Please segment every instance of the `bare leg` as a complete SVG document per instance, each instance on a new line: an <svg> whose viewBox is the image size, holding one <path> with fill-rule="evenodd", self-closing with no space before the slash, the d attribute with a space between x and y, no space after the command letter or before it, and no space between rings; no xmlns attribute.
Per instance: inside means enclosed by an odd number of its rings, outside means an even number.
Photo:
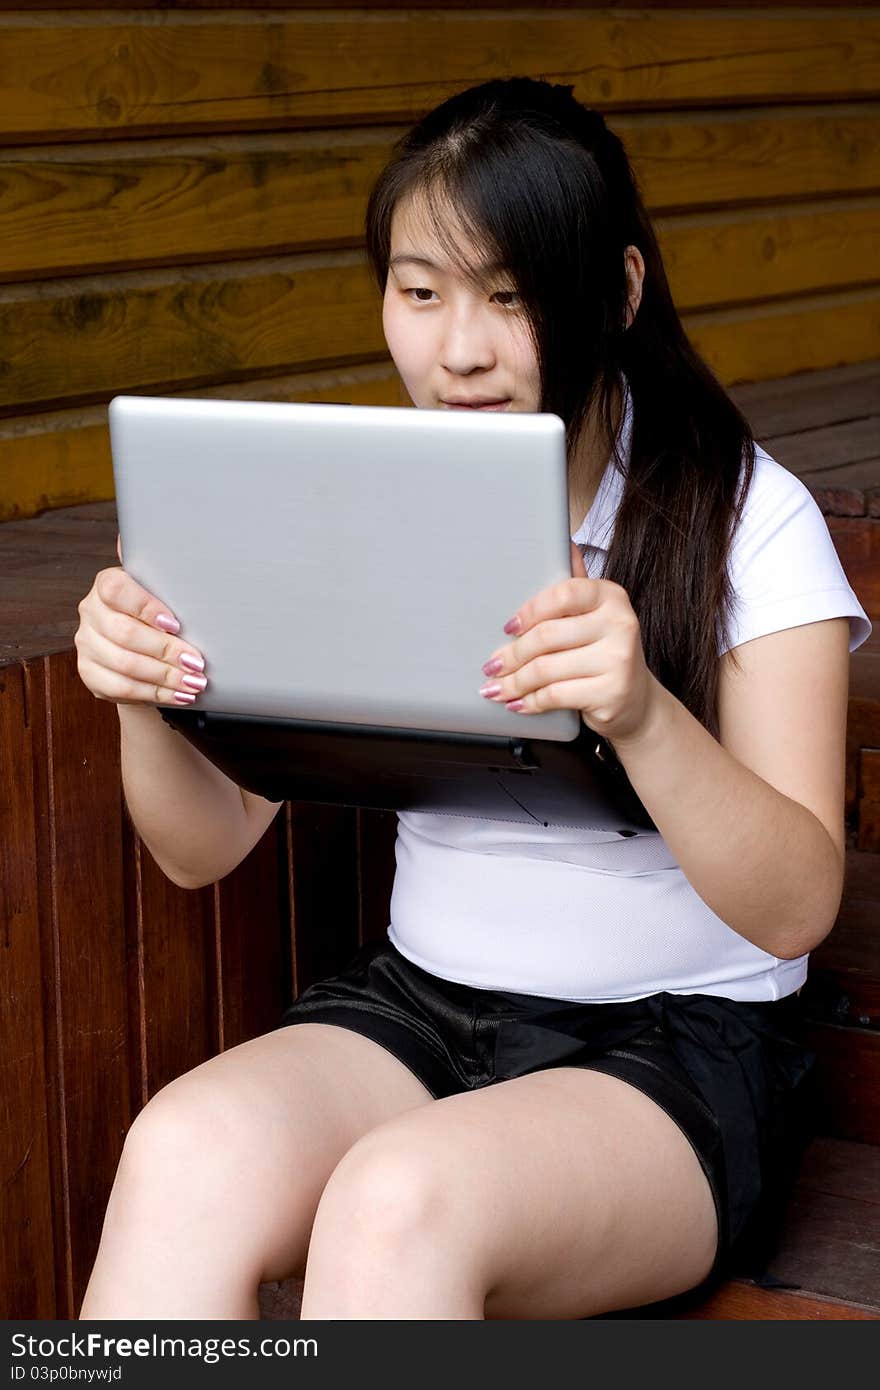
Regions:
<svg viewBox="0 0 880 1390"><path fill-rule="evenodd" d="M108 1204L98 1253L79 1315L81 1319L134 1318L167 1319L183 1318L258 1319L258 1284L303 1272L315 1210L328 1177L348 1148L373 1127L409 1109L433 1102L429 1092L388 1050L354 1032L332 1025L304 1023L284 1027L215 1056L162 1089L137 1117L128 1134Z"/></svg>
<svg viewBox="0 0 880 1390"><path fill-rule="evenodd" d="M347 1152L329 1180L316 1213L305 1276L302 1319L401 1318L577 1319L661 1300L694 1287L711 1269L717 1241L716 1213L710 1185L686 1136L655 1102L627 1082L587 1069L558 1067L436 1101L433 1106L403 1114L372 1130Z"/></svg>

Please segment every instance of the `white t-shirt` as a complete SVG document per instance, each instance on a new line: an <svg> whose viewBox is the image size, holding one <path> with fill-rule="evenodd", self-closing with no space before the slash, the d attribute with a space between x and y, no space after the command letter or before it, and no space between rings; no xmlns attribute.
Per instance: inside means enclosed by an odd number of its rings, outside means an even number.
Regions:
<svg viewBox="0 0 880 1390"><path fill-rule="evenodd" d="M728 927L698 896L659 833L647 832L628 838L613 832L536 826L462 816L400 812L388 938L406 958L439 977L476 987L582 1002L627 1001L659 992L711 994L746 1001L772 1000L793 993L806 980L808 955L783 960L765 952ZM805 484L758 447L753 480L729 561L735 602L729 648L768 633L842 615L850 619L850 652L866 641L873 627L847 580L822 513ZM589 575L601 577L624 484L619 470L609 461L592 507L572 539L581 546ZM632 406L627 396L619 440L622 458L628 458Z"/></svg>

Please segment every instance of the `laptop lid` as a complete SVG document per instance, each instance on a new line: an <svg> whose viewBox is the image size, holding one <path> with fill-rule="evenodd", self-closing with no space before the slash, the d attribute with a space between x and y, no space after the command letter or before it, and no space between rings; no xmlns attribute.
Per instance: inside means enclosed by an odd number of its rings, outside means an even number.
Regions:
<svg viewBox="0 0 880 1390"><path fill-rule="evenodd" d="M181 617L182 633L204 653L211 684L191 709L161 706L161 717L242 787L274 800L308 801L615 830L624 835L656 829L610 746L568 709L521 718L479 697L483 661L504 640L503 623L529 596L571 574L564 427L557 416L447 413L377 407L118 397L109 406L119 527L128 571Z"/></svg>
<svg viewBox="0 0 880 1390"><path fill-rule="evenodd" d="M183 635L205 655L209 686L197 701L202 711L450 733L523 736L523 719L478 695L484 660L506 640L502 624L528 597L571 575L564 424L556 415L454 412L313 403L283 403L120 396L109 407L118 521L127 571L180 616ZM574 710L530 715L529 736L558 742L576 739L582 722Z"/></svg>

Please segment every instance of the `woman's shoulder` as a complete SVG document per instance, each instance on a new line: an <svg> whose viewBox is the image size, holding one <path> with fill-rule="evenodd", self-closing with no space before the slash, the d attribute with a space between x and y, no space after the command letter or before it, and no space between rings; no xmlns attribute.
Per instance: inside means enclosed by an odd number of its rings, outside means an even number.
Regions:
<svg viewBox="0 0 880 1390"><path fill-rule="evenodd" d="M730 575L735 601L735 619L729 647L782 628L838 616L850 617L852 651L870 636L871 624L846 575L824 515L808 486L761 446L756 446L754 471L730 551Z"/></svg>
<svg viewBox="0 0 880 1390"><path fill-rule="evenodd" d="M780 463L762 446L756 444L754 467L739 522L733 537L733 555L753 559L756 553L771 545L779 554L777 558L791 560L790 546L795 546L800 552L805 544L818 544L822 550L833 551L833 545L826 521L810 489L797 475Z"/></svg>
<svg viewBox="0 0 880 1390"><path fill-rule="evenodd" d="M787 501L803 505L809 503L820 511L809 488L800 477L778 461L761 445L756 442L754 468L745 507L759 514L766 509L775 507Z"/></svg>

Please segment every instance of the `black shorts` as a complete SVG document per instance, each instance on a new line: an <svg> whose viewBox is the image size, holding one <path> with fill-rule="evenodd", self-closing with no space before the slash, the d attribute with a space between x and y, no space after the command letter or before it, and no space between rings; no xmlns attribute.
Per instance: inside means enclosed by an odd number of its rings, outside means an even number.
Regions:
<svg viewBox="0 0 880 1390"><path fill-rule="evenodd" d="M681 995L665 992L624 1003L583 1003L480 989L442 979L413 964L387 940L365 944L338 975L311 985L283 1012L279 1027L307 1021L329 1023L352 1029L383 1045L413 1072L436 1100L555 1065L580 1066L617 1076L651 1097L675 1120L692 1145L712 1188L720 1237L713 1268L698 1290L704 1292L732 1274L760 1277L774 1251L804 1149L816 1130L816 1055L806 1047L800 1001L796 993L773 1002L748 1003L702 994Z"/></svg>

